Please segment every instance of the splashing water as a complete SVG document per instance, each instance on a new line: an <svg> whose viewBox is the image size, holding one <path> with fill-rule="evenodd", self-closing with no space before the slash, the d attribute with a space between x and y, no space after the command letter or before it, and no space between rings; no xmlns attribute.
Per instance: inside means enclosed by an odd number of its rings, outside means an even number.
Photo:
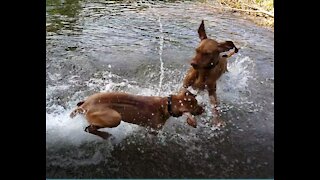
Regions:
<svg viewBox="0 0 320 180"><path fill-rule="evenodd" d="M159 81L158 94L160 97L162 90L162 86L164 75L164 63L162 57L164 43L164 39L163 28L160 15L159 15L148 1L147 1L143 3L147 3L148 7L152 10L153 14L154 15L156 16L158 20L157 20L159 24L159 30L160 34L159 39L159 50L158 55L159 53L160 69L160 76ZM140 0L141 5L142 3L142 1Z"/></svg>
<svg viewBox="0 0 320 180"><path fill-rule="evenodd" d="M247 97L250 96L251 92L249 86L249 82L255 80L254 76L255 64L249 57L242 57L241 54L238 54L235 60L229 59L228 66L227 65L228 71L229 72L227 72L221 76L217 83L217 93L220 98L233 104L243 103L243 102L247 101Z"/></svg>
<svg viewBox="0 0 320 180"><path fill-rule="evenodd" d="M88 124L84 118L80 115L70 120L69 115L73 108L75 108L75 104L94 92L111 92L115 91L122 92L126 92L139 95L153 96L157 93L155 84L140 84L135 81L131 81L108 71L95 73L88 81L83 82L87 88L86 90L77 92L70 98L71 102L68 103L66 107L52 103L51 107L47 107L46 119L47 141L53 144L59 141L69 142L75 145L78 145L85 142L99 140L96 137L89 135L85 132L83 130ZM240 56L228 63L228 72L222 75L221 79L219 80L217 90L218 98L231 104L244 103L247 97L246 93L250 92L248 85L249 80L253 79L254 63L248 56L243 58ZM163 94L168 94L175 93L180 86L185 74L178 69L168 69L166 68L163 75L167 82L165 86L162 88ZM113 134L116 139L116 142L119 142L131 133L139 129L139 126L121 121L121 124L116 128L107 128L102 130ZM203 125L209 127L210 117L212 117L209 97L206 92L198 92L197 98L200 103L208 105L205 107L206 113L200 116L200 126ZM68 87L73 86L78 83L72 75L69 80L70 84L58 86L47 86L47 104L49 104L54 93L58 90L66 90ZM175 121L175 123L182 123L184 118L183 116L180 121ZM176 75L175 79L170 78L172 74Z"/></svg>
<svg viewBox="0 0 320 180"><path fill-rule="evenodd" d="M251 94L251 91L248 83L255 80L254 72L255 74L255 62L248 57L242 57L241 54L237 54L237 57L234 59L229 59L227 67L228 67L228 72L224 73L220 78L217 83L217 96L220 103L217 109L221 112L225 112L238 105L247 104L253 103L248 100ZM200 127L205 127L208 131L216 129L221 130L221 129L213 127L211 129L211 120L214 115L212 112L212 107L209 96L207 91L198 91L193 89L190 87L187 89L192 93L197 94L197 99L199 104L205 105L205 113L197 117L200 119L199 124Z"/></svg>
<svg viewBox="0 0 320 180"><path fill-rule="evenodd" d="M88 95L92 94L92 92L110 92L114 91L131 92L136 92L136 94L150 95L155 93L155 91L151 89L144 89L135 84L136 82L121 78L121 77L113 74L110 72L106 71L101 73L95 73L92 78L83 83L88 87L85 91L79 91L69 98L73 101L68 103L66 107L60 105L54 104L48 107L47 106L46 121L46 138L47 144L55 144L58 142L67 142L73 145L80 145L86 142L99 140L98 138L90 135L83 130L88 124L84 117L81 114L72 119L68 116L75 107L76 103L84 99ZM138 129L139 129L139 126L130 123L123 122L116 128L108 128L101 130L108 132L114 136L115 138L114 142L119 142L123 139L128 135ZM61 86L48 86L46 90L47 94L47 103L48 105L52 100L53 102L52 95L58 88L63 90L68 86L65 85ZM74 86L78 82L73 80L72 76L69 81L70 85L69 86Z"/></svg>
<svg viewBox="0 0 320 180"><path fill-rule="evenodd" d="M62 151L65 153L60 156L50 156L46 158L52 166L69 167L88 166L102 164L113 158L113 151L119 144L125 148L130 147L130 143L134 144L141 139L152 139L144 134L146 129L137 125L127 123L122 121L116 128L105 128L100 130L112 134L114 139L102 140L98 137L89 134L83 130L88 124L84 117L79 115L72 119L68 118L76 103L95 92L108 92L117 91L130 93L140 95L153 96L159 92L157 88L159 84L155 83L138 82L133 80L129 80L122 76L108 71L100 71L93 74L89 80L81 82L85 88L81 87L81 91L78 91L70 97L65 107L53 102L54 94L58 91L65 91L79 83L77 76L72 76L67 80L68 84L62 84L54 86L47 86L47 104L53 104L47 107L46 119L47 151ZM182 147L191 146L186 151L186 155L192 156L196 150L200 152L201 148L194 144L205 136L205 140L213 140L218 139L223 135L224 131L216 131L211 126L211 120L212 116L208 93L203 91L198 93L197 99L199 103L207 104L205 108L206 113L196 117L198 124L198 128L191 128L186 123L186 117L174 118L168 119L162 130L159 130L155 141L161 146L169 146L173 143ZM228 63L228 72L222 75L218 83L217 94L221 101L225 102L222 108L226 106L246 102L248 93L250 94L249 82L254 79L255 63L248 57L243 57L239 54L235 59L230 59ZM167 82L162 87L162 94L171 94L176 92L180 86L185 75L185 70L181 70L181 67L167 68L163 68L163 80ZM152 78L152 73L157 67L149 68L144 72L145 78ZM79 148L84 146L89 147L94 146L93 151L88 148ZM143 153L145 149L138 150ZM53 78L60 75L52 75ZM126 141L127 145L121 143ZM175 78L171 78L174 73ZM69 147L72 151L68 150Z"/></svg>
<svg viewBox="0 0 320 180"><path fill-rule="evenodd" d="M160 68L160 75L159 86L159 90L158 95L160 95L162 90L162 83L164 76L164 63L162 59L163 46L164 42L163 30L160 16L158 16L158 20L160 29L160 35L159 48L159 52Z"/></svg>

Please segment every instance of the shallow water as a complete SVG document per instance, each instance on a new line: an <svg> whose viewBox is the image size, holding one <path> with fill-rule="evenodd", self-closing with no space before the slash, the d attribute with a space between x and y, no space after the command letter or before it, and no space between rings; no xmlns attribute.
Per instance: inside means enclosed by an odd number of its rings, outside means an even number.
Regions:
<svg viewBox="0 0 320 180"><path fill-rule="evenodd" d="M274 174L274 71L273 65L274 56L273 41L274 37L272 31L255 25L250 22L228 13L219 13L199 1L153 1L51 0L47 0L46 102L46 136L47 162L46 166L47 178L273 178ZM231 40L240 48L239 52L229 59L228 72L222 76L217 85L217 93L221 103L222 118L227 122L227 127L219 130L211 127L209 122L212 116L209 111L198 117L198 127L194 129L186 124L185 117L170 118L157 136L152 135L144 128L123 122L118 127L104 130L111 133L115 139L105 141L83 131L87 124L83 117L69 118L69 114L78 102L94 92L105 91L122 91L134 94L166 96L177 91L182 85L182 80L189 66L189 62L194 54L194 49L199 42L197 28L204 18L207 35L220 41ZM199 93L198 100L208 104L208 97L206 93Z"/></svg>

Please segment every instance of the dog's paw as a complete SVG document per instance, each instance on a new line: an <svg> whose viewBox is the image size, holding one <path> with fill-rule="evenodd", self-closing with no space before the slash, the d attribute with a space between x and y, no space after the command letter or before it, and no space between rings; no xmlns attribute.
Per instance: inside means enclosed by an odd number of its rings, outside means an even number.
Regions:
<svg viewBox="0 0 320 180"><path fill-rule="evenodd" d="M212 122L214 127L216 127L221 128L226 126L226 122L219 118L220 117L215 117Z"/></svg>
<svg viewBox="0 0 320 180"><path fill-rule="evenodd" d="M189 125L195 128L197 127L197 123L195 119L191 117L188 117L187 120L188 125Z"/></svg>
<svg viewBox="0 0 320 180"><path fill-rule="evenodd" d="M101 136L100 137L105 140L106 140L112 137L112 135L106 132L101 131L100 135L101 133ZM112 140L112 139L111 138L111 140Z"/></svg>

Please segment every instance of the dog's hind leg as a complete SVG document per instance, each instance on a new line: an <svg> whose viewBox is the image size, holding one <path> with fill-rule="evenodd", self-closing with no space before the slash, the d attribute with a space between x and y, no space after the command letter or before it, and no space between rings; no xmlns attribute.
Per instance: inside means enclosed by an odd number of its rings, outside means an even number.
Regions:
<svg viewBox="0 0 320 180"><path fill-rule="evenodd" d="M110 135L110 134L106 132L98 131L98 129L102 128L106 128L106 127L110 128L115 127L119 125L121 121L121 115L116 111L112 109L104 109L102 110L98 109L95 111L90 110L86 115L86 119L87 118L90 125L87 127L86 127L85 131L98 136L104 139L107 139Z"/></svg>
<svg viewBox="0 0 320 180"><path fill-rule="evenodd" d="M104 139L107 139L112 135L108 133L103 131L99 131L97 130L101 128L101 127L93 125L90 125L86 127L85 130L87 132L98 136Z"/></svg>

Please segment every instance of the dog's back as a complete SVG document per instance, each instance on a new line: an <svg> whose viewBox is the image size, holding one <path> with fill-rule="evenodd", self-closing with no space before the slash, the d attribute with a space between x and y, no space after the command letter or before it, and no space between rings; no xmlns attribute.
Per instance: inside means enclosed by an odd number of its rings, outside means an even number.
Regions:
<svg viewBox="0 0 320 180"><path fill-rule="evenodd" d="M119 92L105 92L101 93L97 93L89 97L84 101L81 101L77 103L77 107L78 106L75 110L71 112L70 117L72 118L76 116L78 114L83 114L95 108L95 109L99 108L103 109L108 108L113 109L120 113L123 117L124 120L129 119L129 118L124 117L128 114L133 114L138 112L141 111L141 116L144 114L142 110L145 109L149 109L149 111L153 111L153 107L155 106L155 102L157 102L157 99L160 99L160 97L151 96L149 97L145 96L133 95L125 93Z"/></svg>

